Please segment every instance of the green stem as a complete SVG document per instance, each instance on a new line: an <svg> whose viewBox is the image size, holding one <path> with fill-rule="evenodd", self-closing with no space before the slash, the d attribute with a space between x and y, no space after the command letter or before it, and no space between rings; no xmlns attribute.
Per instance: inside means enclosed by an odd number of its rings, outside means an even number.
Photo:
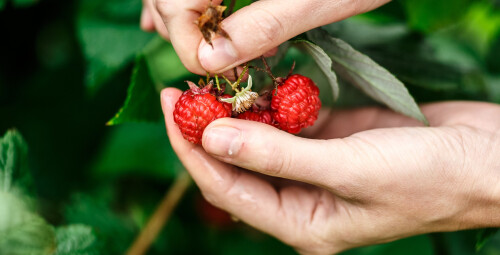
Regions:
<svg viewBox="0 0 500 255"><path fill-rule="evenodd" d="M240 92L237 87L238 84L235 82L236 83L231 83L227 77L223 74L220 74L231 87L234 91L239 92Z"/></svg>
<svg viewBox="0 0 500 255"><path fill-rule="evenodd" d="M218 75L217 74L213 77L215 77L216 83L216 85L219 92L221 89L219 84Z"/></svg>
<svg viewBox="0 0 500 255"><path fill-rule="evenodd" d="M206 84L208 84L210 79L210 73L208 72L206 72Z"/></svg>
<svg viewBox="0 0 500 255"><path fill-rule="evenodd" d="M241 73L236 82L236 85L240 85L238 84L242 81L241 80L244 76L248 70L248 66L249 65L245 64L243 69Z"/></svg>

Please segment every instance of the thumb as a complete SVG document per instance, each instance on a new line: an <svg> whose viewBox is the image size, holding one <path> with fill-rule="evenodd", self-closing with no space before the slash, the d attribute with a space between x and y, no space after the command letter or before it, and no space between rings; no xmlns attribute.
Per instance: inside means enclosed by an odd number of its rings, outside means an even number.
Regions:
<svg viewBox="0 0 500 255"><path fill-rule="evenodd" d="M386 0L370 1L366 0L358 1L350 0L346 1L300 0L271 0L267 1L258 1L237 11L222 22L222 27L231 38L219 37L213 40L213 48L202 40L198 52L199 61L205 70L214 73L220 73L262 55L287 40L297 35L313 28L347 18L360 12L368 11L388 1Z"/></svg>
<svg viewBox="0 0 500 255"><path fill-rule="evenodd" d="M205 130L202 139L204 150L215 158L224 162L267 175L305 182L315 185L333 185L325 175L330 173L329 159L334 155L338 157L343 157L334 140L316 140L303 138L292 135L268 125L257 122L236 119L224 118L213 121ZM336 179L340 183L342 178L337 175Z"/></svg>

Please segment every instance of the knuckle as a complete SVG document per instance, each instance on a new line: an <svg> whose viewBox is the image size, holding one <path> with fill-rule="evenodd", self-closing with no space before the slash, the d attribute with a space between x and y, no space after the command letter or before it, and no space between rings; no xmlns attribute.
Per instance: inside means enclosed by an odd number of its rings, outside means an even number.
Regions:
<svg viewBox="0 0 500 255"><path fill-rule="evenodd" d="M205 200L211 204L215 206L219 206L220 204L221 199L220 198L217 194L217 193L212 192L209 190L202 190L201 193Z"/></svg>
<svg viewBox="0 0 500 255"><path fill-rule="evenodd" d="M202 75L203 74L198 68L198 66L190 62L186 61L184 61L184 65L189 72Z"/></svg>
<svg viewBox="0 0 500 255"><path fill-rule="evenodd" d="M264 165L264 170L269 174L273 176L284 176L291 164L290 162L290 157L287 153L283 153L283 152L279 146L270 145L267 150L266 155L266 159Z"/></svg>
<svg viewBox="0 0 500 255"><path fill-rule="evenodd" d="M281 37L282 33L283 35L284 28L279 18L273 13L262 8L258 8L254 10L253 15L250 15L250 24L254 24L255 28L255 31L258 31L258 33L254 33L255 37L255 40L269 42L274 42Z"/></svg>
<svg viewBox="0 0 500 255"><path fill-rule="evenodd" d="M166 0L156 0L154 4L156 9L160 15L164 20L169 18L173 14L172 11L176 9L171 4L172 1Z"/></svg>
<svg viewBox="0 0 500 255"><path fill-rule="evenodd" d="M330 254L342 251L336 247L332 244L331 240L326 240L326 237L322 236L321 237L311 234L305 235L307 236L301 235L296 235L291 241L291 245L301 254L315 255L316 254Z"/></svg>
<svg viewBox="0 0 500 255"><path fill-rule="evenodd" d="M204 185L201 189L202 194L207 201L213 205L218 207L222 207L227 204L227 201L234 200L234 196L231 194L234 190L236 185L238 185L239 180L241 176L241 171L233 171L230 177L226 178L217 185Z"/></svg>

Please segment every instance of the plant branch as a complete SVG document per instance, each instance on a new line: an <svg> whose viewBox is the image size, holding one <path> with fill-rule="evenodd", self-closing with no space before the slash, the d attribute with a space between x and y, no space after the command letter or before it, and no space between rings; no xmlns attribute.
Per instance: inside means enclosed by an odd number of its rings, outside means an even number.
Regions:
<svg viewBox="0 0 500 255"><path fill-rule="evenodd" d="M265 68L265 70L264 71L270 76L273 81L276 81L276 79L274 75L272 74L271 69L268 64L264 56L261 56L260 58L263 63L263 64Z"/></svg>
<svg viewBox="0 0 500 255"><path fill-rule="evenodd" d="M175 181L162 200L148 222L127 252L126 255L141 255L146 253L150 246L156 239L158 235L170 217L171 214L181 199L192 182L188 172L184 171L179 173Z"/></svg>
<svg viewBox="0 0 500 255"><path fill-rule="evenodd" d="M226 14L226 17L231 15L233 13L236 0L231 0L226 12L227 16Z"/></svg>

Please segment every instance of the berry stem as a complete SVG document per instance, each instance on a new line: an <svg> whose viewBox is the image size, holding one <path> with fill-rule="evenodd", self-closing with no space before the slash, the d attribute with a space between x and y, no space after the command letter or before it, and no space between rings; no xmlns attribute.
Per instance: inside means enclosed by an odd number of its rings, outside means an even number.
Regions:
<svg viewBox="0 0 500 255"><path fill-rule="evenodd" d="M245 64L243 69L241 73L236 82L236 85L239 85L241 81L241 80L244 76L248 70L248 64Z"/></svg>
<svg viewBox="0 0 500 255"><path fill-rule="evenodd" d="M291 68L288 73L287 78L291 76L295 67L296 62L294 60Z"/></svg>
<svg viewBox="0 0 500 255"><path fill-rule="evenodd" d="M238 88L237 87L236 81L234 84L230 82L228 78L223 74L220 74L222 78L224 78L225 81L229 84L230 84L231 88L238 93L240 92Z"/></svg>
<svg viewBox="0 0 500 255"><path fill-rule="evenodd" d="M236 0L231 0L227 10L226 11L226 17L231 15L233 12Z"/></svg>
<svg viewBox="0 0 500 255"><path fill-rule="evenodd" d="M209 72L207 70L206 75L206 84L208 84L211 76Z"/></svg>
<svg viewBox="0 0 500 255"><path fill-rule="evenodd" d="M221 90L219 83L218 75L216 74L214 75L216 82L216 84L218 91L222 91Z"/></svg>
<svg viewBox="0 0 500 255"><path fill-rule="evenodd" d="M264 56L261 56L260 59L262 60L264 67L265 65L265 69L264 71L270 76L273 81L277 80L276 79L273 74L272 75L271 69L268 64Z"/></svg>
<svg viewBox="0 0 500 255"><path fill-rule="evenodd" d="M232 90L236 91L238 93L240 92L240 88L239 90L238 87L242 79L247 72L248 70L248 64L245 64L241 73L237 80L233 83L229 81L229 80L224 74L220 74L222 78L224 78L227 83L231 85Z"/></svg>
<svg viewBox="0 0 500 255"><path fill-rule="evenodd" d="M234 67L233 69L233 73L234 77L238 77L237 71L237 67Z"/></svg>

